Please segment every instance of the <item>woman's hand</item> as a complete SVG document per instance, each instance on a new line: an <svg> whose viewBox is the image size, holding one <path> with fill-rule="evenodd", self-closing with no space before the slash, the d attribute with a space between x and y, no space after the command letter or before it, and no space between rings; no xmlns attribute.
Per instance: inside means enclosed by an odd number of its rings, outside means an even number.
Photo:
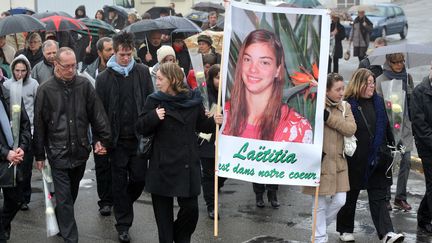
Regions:
<svg viewBox="0 0 432 243"><path fill-rule="evenodd" d="M165 114L165 109L163 108L156 108L156 112L158 116L158 117L160 120L164 120Z"/></svg>
<svg viewBox="0 0 432 243"><path fill-rule="evenodd" d="M213 117L216 124L221 125L223 121L223 115L221 114L215 114L214 117Z"/></svg>

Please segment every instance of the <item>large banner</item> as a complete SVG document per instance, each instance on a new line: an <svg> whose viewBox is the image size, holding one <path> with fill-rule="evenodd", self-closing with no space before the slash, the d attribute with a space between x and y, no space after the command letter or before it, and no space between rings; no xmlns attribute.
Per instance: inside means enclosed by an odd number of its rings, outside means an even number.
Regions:
<svg viewBox="0 0 432 243"><path fill-rule="evenodd" d="M323 117L330 36L330 18L327 10L271 7L245 4L232 1L225 17L225 30L223 54L222 102L224 115L224 122L221 128L218 145L218 176L266 184L281 184L315 186L319 186L323 135Z"/></svg>

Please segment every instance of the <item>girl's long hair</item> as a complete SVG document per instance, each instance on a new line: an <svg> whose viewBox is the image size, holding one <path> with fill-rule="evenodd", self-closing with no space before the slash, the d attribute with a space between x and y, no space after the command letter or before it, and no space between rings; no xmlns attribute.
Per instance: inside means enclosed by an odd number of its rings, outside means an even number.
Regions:
<svg viewBox="0 0 432 243"><path fill-rule="evenodd" d="M257 43L265 43L269 45L274 52L276 59L276 64L280 69L279 75L274 78L274 82L272 88L272 94L260 119L257 125L259 128L259 133L258 138L264 140L273 140L274 134L281 117L281 112L283 91L285 80L285 65L283 48L280 41L273 32L261 29L250 32L242 44L238 57L238 60L234 78L235 79L233 88L231 93L230 108L230 117L231 122L227 134L235 136L240 136L243 132L247 124L247 120L250 113L246 100L246 88L242 79L242 73L243 57L246 49L249 45Z"/></svg>
<svg viewBox="0 0 432 243"><path fill-rule="evenodd" d="M357 101L361 96L362 90L366 87L368 80L369 76L373 76L373 73L368 69L364 68L360 68L354 73L345 90L345 94L344 95L345 99L352 98L356 99Z"/></svg>

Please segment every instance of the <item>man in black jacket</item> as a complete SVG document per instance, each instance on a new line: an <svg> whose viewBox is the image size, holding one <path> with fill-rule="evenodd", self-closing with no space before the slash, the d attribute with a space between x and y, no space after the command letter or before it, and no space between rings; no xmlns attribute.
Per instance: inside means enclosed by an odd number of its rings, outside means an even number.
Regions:
<svg viewBox="0 0 432 243"><path fill-rule="evenodd" d="M14 144L11 126L10 125L11 119L8 98L7 96L8 92L4 89L3 85L0 85L0 153L0 163L7 163L10 165L16 166L22 162L24 158L24 151L26 151L30 145L31 134L30 129L30 122L23 104L22 105L20 123L19 145L17 149L13 150L13 144ZM3 196L4 200L3 205L3 210L0 211L0 242L5 242L10 238L11 222L18 211L21 203L19 194L16 187L2 187ZM1 172L3 175L4 171Z"/></svg>
<svg viewBox="0 0 432 243"><path fill-rule="evenodd" d="M428 233L432 234L432 188L432 88L431 84L432 80L432 71L430 76L424 78L422 82L414 88L411 100L411 111L410 109L413 132L419 157L421 158L426 182L426 191L418 209L417 218L419 228Z"/></svg>
<svg viewBox="0 0 432 243"><path fill-rule="evenodd" d="M39 86L35 102L34 129L34 143L37 168L41 170L44 166L45 152L51 166L56 198L56 213L61 235L66 242L78 242L78 232L74 216L74 203L78 195L79 183L84 174L87 159L91 150L89 139L89 126L92 126L94 150L97 154L105 154L111 139L110 125L102 104L90 82L86 78L76 75L76 58L72 49L64 47L57 52L54 64L54 77L48 80Z"/></svg>
<svg viewBox="0 0 432 243"><path fill-rule="evenodd" d="M153 92L153 86L148 67L142 64L136 63L132 56L134 45L134 37L132 33L121 32L113 37L114 54L109 60L107 64L107 69L99 74L96 79L96 90L103 103L111 124L112 138L112 142L113 146L109 153L111 164L113 186L112 190L113 196L114 213L116 220L116 227L120 242L129 242L130 240L128 231L132 224L133 218L133 202L137 200L141 194L143 190L145 182L145 174L147 165L147 161L137 155L138 141L138 135L135 130L135 125L145 103L147 96Z"/></svg>

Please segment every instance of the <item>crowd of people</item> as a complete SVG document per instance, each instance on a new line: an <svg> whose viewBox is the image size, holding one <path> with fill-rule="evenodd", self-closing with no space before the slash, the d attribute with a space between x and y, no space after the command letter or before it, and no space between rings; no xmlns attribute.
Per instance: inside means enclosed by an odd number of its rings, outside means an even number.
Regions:
<svg viewBox="0 0 432 243"><path fill-rule="evenodd" d="M121 31L110 38L101 30L98 37L86 42L73 32L39 33L19 33L17 38L0 36L0 78L2 85L0 92L0 149L2 160L16 166L23 173L16 188L3 187L4 204L0 222L0 243L10 239L12 220L19 210L29 210L33 161L38 169L44 168L46 159L51 166L56 200L56 213L61 237L66 242L78 242L79 235L74 214L74 205L90 152L94 152L99 212L103 216L114 214L119 242L130 242L129 229L132 225L134 216L133 205L144 190L150 193L159 236L159 242L190 242L198 220L198 196L202 189L209 219L214 219L215 126L222 123L223 116L204 109L203 102L185 42L186 33L175 33L170 36L159 30L148 32L147 42L139 41L130 33ZM332 17L331 35L335 42L330 58L328 69L324 115L324 135L315 242L328 242L327 226L336 219L341 242L354 242L354 226L356 206L360 190L367 190L371 215L379 238L385 242L403 242L404 234L395 233L389 212L392 208L390 195L392 158L388 156L389 145L396 148L404 147L394 206L407 211L413 209L407 201L406 186L410 168L410 151L415 140L424 168L426 180L426 192L418 212L418 226L432 234L432 171L430 167L432 136L432 114L430 110L431 76L425 77L424 81L415 88L411 77L406 70L404 53L389 54L384 65L370 65L366 52L369 45L369 32L373 25L361 10L348 37L360 62L345 90L344 78L338 74L338 61L342 56L342 41L345 37L345 31L336 16ZM225 104L224 111L226 122L223 134L254 139L300 143L312 143L313 129L307 119L282 102L283 88L287 79L283 46L274 32L258 29L248 34L240 47L230 100ZM405 100L402 142L397 144L391 131L380 84L394 79L402 79ZM202 34L197 39L198 49L202 56L210 106L217 104L219 84L221 55L214 49L212 37ZM14 149L9 114L9 95L12 84L22 80L23 106L18 149ZM274 209L280 206L277 197L278 186L253 183L257 208L265 207L263 196L266 189L269 203ZM140 19L136 14L129 15L127 20L122 20L114 11L107 13L98 9L94 18L106 21L118 30ZM357 149L353 156L343 156L344 138L354 135L357 139ZM146 157L137 153L143 136L152 138L152 150ZM222 31L217 25L218 14L212 11L202 29ZM76 18L87 17L85 7L80 5L75 12ZM379 37L374 43L375 48L387 45L385 39ZM315 199L315 188L306 187L302 191ZM175 197L180 208L175 218L173 207ZM226 179L219 177L219 189Z"/></svg>

